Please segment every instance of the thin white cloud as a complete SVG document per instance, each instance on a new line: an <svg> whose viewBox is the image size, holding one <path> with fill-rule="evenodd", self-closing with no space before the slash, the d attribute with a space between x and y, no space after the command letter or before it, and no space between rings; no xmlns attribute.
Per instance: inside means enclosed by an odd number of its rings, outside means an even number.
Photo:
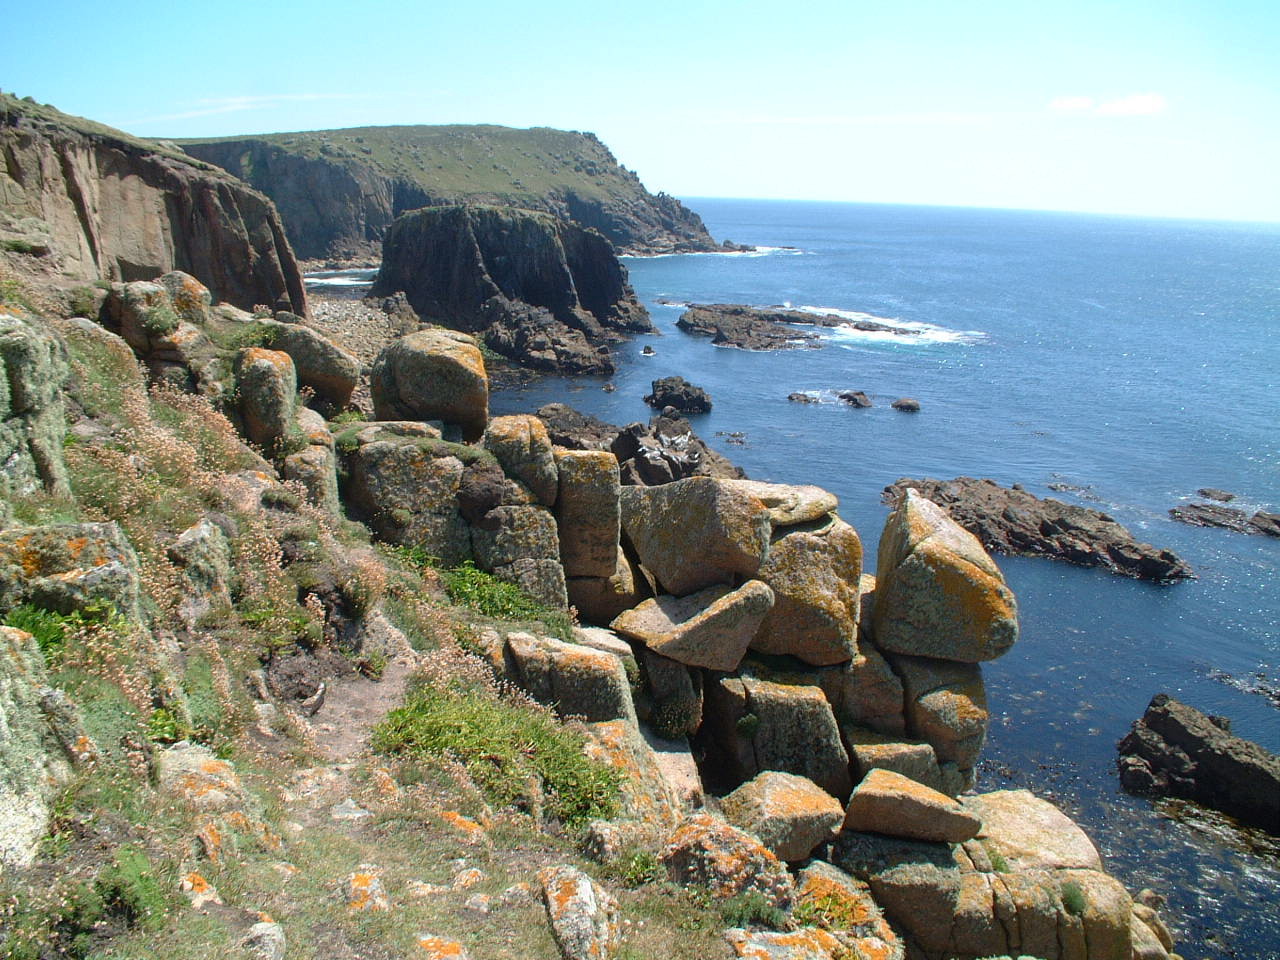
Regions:
<svg viewBox="0 0 1280 960"><path fill-rule="evenodd" d="M1090 96L1060 96L1053 99L1049 104L1049 110L1056 113L1076 114L1092 112L1096 101Z"/></svg>
<svg viewBox="0 0 1280 960"><path fill-rule="evenodd" d="M1105 102L1099 105L1096 112L1100 116L1154 116L1165 112L1168 107L1166 97L1155 93L1136 93L1118 99Z"/></svg>
<svg viewBox="0 0 1280 960"><path fill-rule="evenodd" d="M258 95L203 98L193 101L193 109L176 113L123 121L120 126L165 122L275 107L289 102L315 102L359 99L358 95L337 93L305 93L293 94Z"/></svg>
<svg viewBox="0 0 1280 960"><path fill-rule="evenodd" d="M1048 109L1052 113L1068 115L1106 117L1123 117L1154 116L1164 113L1168 108L1168 101L1163 95L1155 93L1135 93L1111 100L1099 101L1090 96L1070 95L1056 97L1049 102Z"/></svg>
<svg viewBox="0 0 1280 960"><path fill-rule="evenodd" d="M907 112L907 113L836 115L789 115L728 113L716 118L723 123L741 123L757 125L811 126L833 127L838 126L964 126L988 124L996 118L997 114L972 112Z"/></svg>

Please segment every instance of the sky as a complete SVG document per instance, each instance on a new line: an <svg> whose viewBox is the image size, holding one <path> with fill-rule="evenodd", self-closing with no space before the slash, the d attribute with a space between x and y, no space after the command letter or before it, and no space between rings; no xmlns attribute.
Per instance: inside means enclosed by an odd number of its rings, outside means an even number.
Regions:
<svg viewBox="0 0 1280 960"><path fill-rule="evenodd" d="M748 197L1044 209L1194 218L1280 221L1280 0L1022 0L1015 2L660 0L618 5L594 0L506 0L281 4L266 0L192 4L49 0L8 4L0 88L148 137L200 137L378 124L489 123L594 131L650 189L687 197Z"/></svg>

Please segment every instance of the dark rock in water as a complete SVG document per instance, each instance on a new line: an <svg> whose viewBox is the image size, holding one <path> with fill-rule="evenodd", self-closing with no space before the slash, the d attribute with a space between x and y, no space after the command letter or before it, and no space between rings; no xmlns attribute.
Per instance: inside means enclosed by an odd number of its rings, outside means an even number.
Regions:
<svg viewBox="0 0 1280 960"><path fill-rule="evenodd" d="M545 424L552 443L568 449L589 450L610 450L619 461L622 484L654 486L693 476L707 476L723 478L743 478L746 474L726 458L711 449L695 434L687 420L656 415L648 426L637 422L623 428L605 422L563 404L554 403L545 405L535 413Z"/></svg>
<svg viewBox="0 0 1280 960"><path fill-rule="evenodd" d="M1197 492L1198 495L1206 498L1223 502L1228 502L1235 499L1235 495L1227 491L1216 488L1200 488Z"/></svg>
<svg viewBox="0 0 1280 960"><path fill-rule="evenodd" d="M412 308L425 320L477 335L494 351L533 368L564 373L609 373L613 368L607 344L628 332L652 332L652 327L608 241L598 233L544 214L491 206L425 208L401 217L387 230L382 264L372 289L372 296L386 296L403 289Z"/></svg>
<svg viewBox="0 0 1280 960"><path fill-rule="evenodd" d="M651 345L645 345L640 353L644 356L651 356L655 355L655 351Z"/></svg>
<svg viewBox="0 0 1280 960"><path fill-rule="evenodd" d="M906 488L913 488L946 509L960 525L975 535L988 550L1015 555L1053 558L1085 566L1101 566L1121 575L1163 583L1192 578L1196 575L1176 554L1136 540L1127 529L1103 512L1046 498L1041 499L1023 490L1003 488L990 480L961 477L951 481L901 479L883 490L884 502L895 503Z"/></svg>
<svg viewBox="0 0 1280 960"><path fill-rule="evenodd" d="M1260 534L1275 536L1280 536L1280 514L1271 514L1259 511L1252 516L1239 509L1210 503L1191 503L1170 509L1169 514L1175 520L1197 526L1222 528L1253 535Z"/></svg>
<svg viewBox="0 0 1280 960"><path fill-rule="evenodd" d="M757 248L751 245L736 243L726 238L719 247L723 252L755 252Z"/></svg>
<svg viewBox="0 0 1280 960"><path fill-rule="evenodd" d="M842 391L837 394L838 398L855 407L860 408L869 408L873 406L873 403L863 391Z"/></svg>
<svg viewBox="0 0 1280 960"><path fill-rule="evenodd" d="M809 403L820 403L819 397L811 394L800 392L794 392L788 395L787 399L792 402Z"/></svg>
<svg viewBox="0 0 1280 960"><path fill-rule="evenodd" d="M1232 735L1227 719L1207 715L1162 693L1153 698L1144 715L1119 743L1121 784L1130 792L1189 799L1229 814L1246 823L1280 836L1280 758L1253 742Z"/></svg>
<svg viewBox="0 0 1280 960"><path fill-rule="evenodd" d="M692 304L676 323L686 333L711 337L714 344L752 350L773 350L821 346L821 339L816 333L794 329L798 326L853 329L910 336L911 330L868 320L853 320L833 314L821 314L778 308L761 309L739 304L722 304L704 305Z"/></svg>
<svg viewBox="0 0 1280 960"><path fill-rule="evenodd" d="M913 398L907 398L903 397L892 402L891 407L896 410L903 412L918 412L922 409L919 401Z"/></svg>
<svg viewBox="0 0 1280 960"><path fill-rule="evenodd" d="M673 407L680 412L696 414L710 412L713 403L705 389L690 383L682 377L673 376L651 381L652 393L644 398L645 403L656 408Z"/></svg>

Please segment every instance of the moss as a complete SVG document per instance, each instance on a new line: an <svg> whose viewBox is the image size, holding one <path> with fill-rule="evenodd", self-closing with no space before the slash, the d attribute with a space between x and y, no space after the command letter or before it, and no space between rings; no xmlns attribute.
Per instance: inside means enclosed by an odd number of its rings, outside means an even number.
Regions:
<svg viewBox="0 0 1280 960"><path fill-rule="evenodd" d="M753 713L747 713L738 720L736 726L737 732L746 739L754 739L758 730L760 722L759 717Z"/></svg>
<svg viewBox="0 0 1280 960"><path fill-rule="evenodd" d="M1074 881L1064 881L1061 886L1061 896L1063 905L1067 912L1077 917L1082 916L1085 912L1087 904L1083 889Z"/></svg>

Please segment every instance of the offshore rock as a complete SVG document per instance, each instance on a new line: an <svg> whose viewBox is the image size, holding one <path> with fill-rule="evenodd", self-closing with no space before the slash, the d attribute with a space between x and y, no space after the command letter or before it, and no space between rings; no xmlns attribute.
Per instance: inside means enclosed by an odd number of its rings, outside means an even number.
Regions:
<svg viewBox="0 0 1280 960"><path fill-rule="evenodd" d="M375 361L370 376L370 387L377 420L437 420L460 426L465 440L472 441L482 438L488 422L488 379L482 354L472 337L451 330L436 328L421 330L402 338L384 348Z"/></svg>
<svg viewBox="0 0 1280 960"><path fill-rule="evenodd" d="M699 414L709 412L712 407L712 401L706 390L687 381L683 377L673 376L652 381L651 386L652 392L644 398L644 402L660 411L669 406L684 414Z"/></svg>
<svg viewBox="0 0 1280 960"><path fill-rule="evenodd" d="M1170 509L1169 514L1174 519L1191 525L1223 528L1246 534L1280 536L1280 515L1257 511L1252 516L1240 509L1207 503L1190 503Z"/></svg>
<svg viewBox="0 0 1280 960"><path fill-rule="evenodd" d="M895 503L908 486L944 508L955 521L979 539L987 549L1006 554L1057 559L1085 566L1101 566L1121 575L1158 582L1170 582L1195 577L1189 566L1174 553L1137 541L1128 530L1105 513L1048 498L1040 499L1022 489L1002 487L990 480L961 477L951 481L901 479L883 491L886 502Z"/></svg>
<svg viewBox="0 0 1280 960"><path fill-rule="evenodd" d="M883 651L971 662L994 659L1007 651L1018 638L1018 621L1015 600L999 570L977 539L952 520L946 511L913 489L907 489L885 524L879 546L874 623L875 642Z"/></svg>
<svg viewBox="0 0 1280 960"><path fill-rule="evenodd" d="M1280 835L1280 758L1253 742L1234 736L1226 718L1209 716L1164 694L1155 695L1143 716L1119 744L1121 784L1131 792L1190 799L1226 813L1276 835Z"/></svg>
<svg viewBox="0 0 1280 960"><path fill-rule="evenodd" d="M302 277L273 203L225 172L198 162L176 150L0 93L0 148L7 160L0 177L0 213L18 219L34 218L45 225L50 253L64 275L87 281L148 281L176 269L192 275L212 291L213 298L249 310L260 304L306 315L307 307Z"/></svg>
<svg viewBox="0 0 1280 960"><path fill-rule="evenodd" d="M739 304L692 304L676 323L685 333L710 337L715 345L760 351L822 346L820 334L796 328L838 329L842 328L909 336L910 330L866 319L853 320L833 314L821 314L778 308L755 308Z"/></svg>
<svg viewBox="0 0 1280 960"><path fill-rule="evenodd" d="M426 320L474 334L495 351L534 368L566 373L608 373L613 369L606 344L627 332L649 332L651 325L608 241L598 233L541 213L489 206L427 207L399 218L386 233L381 267L371 292L377 297L403 290L412 308Z"/></svg>

